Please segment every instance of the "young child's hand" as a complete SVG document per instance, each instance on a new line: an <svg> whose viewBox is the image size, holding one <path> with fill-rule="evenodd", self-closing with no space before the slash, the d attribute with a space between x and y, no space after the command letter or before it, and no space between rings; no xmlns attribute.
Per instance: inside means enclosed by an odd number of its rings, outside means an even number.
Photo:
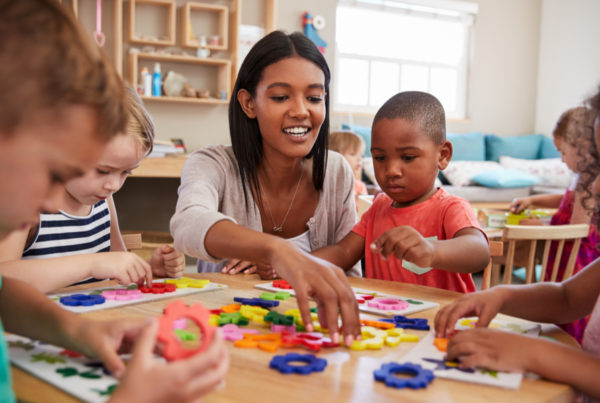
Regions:
<svg viewBox="0 0 600 403"><path fill-rule="evenodd" d="M435 250L433 243L423 237L420 233L410 226L399 226L387 231L374 242L370 246L372 252L381 254L386 259L392 254L399 260L405 260L421 267L429 267L433 266Z"/></svg>
<svg viewBox="0 0 600 403"><path fill-rule="evenodd" d="M239 259L232 259L222 268L222 273L227 274L232 274L230 275L241 273L247 274L251 274L256 273L257 269L256 265L254 263L247 261L243 261Z"/></svg>
<svg viewBox="0 0 600 403"><path fill-rule="evenodd" d="M259 275L262 280L271 280L279 278L279 277L274 269L269 265L257 265L256 267L256 271Z"/></svg>
<svg viewBox="0 0 600 403"><path fill-rule="evenodd" d="M477 316L478 320L475 327L486 327L496 315L502 307L503 299L501 292L497 289L491 289L485 291L466 294L454 302L441 308L436 315L434 325L437 337L447 337L454 333L455 324L461 317Z"/></svg>
<svg viewBox="0 0 600 403"><path fill-rule="evenodd" d="M108 278L116 280L120 285L128 285L132 283L141 283L145 282L149 285L152 281L152 273L150 265L143 259L135 254L130 252L103 252L89 255L94 261L90 275L95 278L102 279Z"/></svg>
<svg viewBox="0 0 600 403"><path fill-rule="evenodd" d="M526 197L522 198L514 198L510 205L509 210L512 213L518 214L525 210L526 209L532 206L532 201L530 197Z"/></svg>
<svg viewBox="0 0 600 403"><path fill-rule="evenodd" d="M157 320L153 320L142 331L135 345L132 358L118 388L114 392L110 402L129 402L133 401L148 402L188 402L195 401L210 392L222 382L226 375L229 365L229 355L220 333L216 334L214 339L208 349L189 358L168 363L156 359L153 354L158 330Z"/></svg>
<svg viewBox="0 0 600 403"><path fill-rule="evenodd" d="M151 258L150 263L153 274L160 277L178 277L182 276L185 270L185 256L171 246L167 245L163 245L155 249Z"/></svg>
<svg viewBox="0 0 600 403"><path fill-rule="evenodd" d="M501 371L517 372L521 373L527 370L530 358L536 349L536 340L531 337L504 331L489 329L472 329L459 332L451 338L448 344L446 360L460 360L460 368L469 368L478 367Z"/></svg>

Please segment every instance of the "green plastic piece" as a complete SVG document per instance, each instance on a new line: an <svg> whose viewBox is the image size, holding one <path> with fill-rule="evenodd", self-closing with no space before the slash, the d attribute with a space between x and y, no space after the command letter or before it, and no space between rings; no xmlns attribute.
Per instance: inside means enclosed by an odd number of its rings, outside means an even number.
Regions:
<svg viewBox="0 0 600 403"><path fill-rule="evenodd" d="M193 341L197 339L196 335L188 331L181 329L175 329L176 334L182 342L189 341Z"/></svg>
<svg viewBox="0 0 600 403"><path fill-rule="evenodd" d="M62 368L56 369L56 372L60 374L64 377L68 377L76 375L78 375L78 371L76 368L70 367L64 367L66 368Z"/></svg>
<svg viewBox="0 0 600 403"><path fill-rule="evenodd" d="M410 304L416 305L420 305L424 303L421 301L414 300L410 299L406 299L406 303L407 302Z"/></svg>
<svg viewBox="0 0 600 403"><path fill-rule="evenodd" d="M276 295L275 293L267 292L263 292L260 296L261 299L268 300L274 300L276 299Z"/></svg>
<svg viewBox="0 0 600 403"><path fill-rule="evenodd" d="M231 323L240 326L248 325L249 322L247 318L243 317L241 313L239 312L236 312L232 313L221 313L217 321L220 326Z"/></svg>
<svg viewBox="0 0 600 403"><path fill-rule="evenodd" d="M49 364L58 364L56 363L66 364L66 360L63 358L59 356L57 356L42 352L42 353L33 354L31 357L31 362L34 362L43 361Z"/></svg>
<svg viewBox="0 0 600 403"><path fill-rule="evenodd" d="M264 318L265 323L266 322L271 322L276 325L279 325L290 326L294 325L294 318L293 316L285 315L275 311L270 311Z"/></svg>
<svg viewBox="0 0 600 403"><path fill-rule="evenodd" d="M292 295L288 292L284 291L280 291L275 294L275 298L279 300L287 300Z"/></svg>
<svg viewBox="0 0 600 403"><path fill-rule="evenodd" d="M94 370L90 370L92 371L83 372L79 374L80 377L88 379L98 379L102 377L103 376L99 374Z"/></svg>
<svg viewBox="0 0 600 403"><path fill-rule="evenodd" d="M106 390L95 389L91 389L96 392L101 396L108 396L112 395L116 388L117 388L118 384L115 384L108 386Z"/></svg>

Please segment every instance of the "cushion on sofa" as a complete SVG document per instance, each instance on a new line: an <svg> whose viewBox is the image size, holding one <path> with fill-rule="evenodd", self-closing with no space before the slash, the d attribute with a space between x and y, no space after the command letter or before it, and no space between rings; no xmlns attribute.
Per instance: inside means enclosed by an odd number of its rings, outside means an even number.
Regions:
<svg viewBox="0 0 600 403"><path fill-rule="evenodd" d="M573 174L564 162L559 158L552 158L533 160L519 159L506 156L501 156L499 162L502 167L514 169L536 176L539 180L539 186L566 188L571 183Z"/></svg>
<svg viewBox="0 0 600 403"><path fill-rule="evenodd" d="M443 171L443 174L450 184L454 186L466 186L473 183L471 179L473 176L482 172L500 168L500 166L497 162L489 161L454 161L453 159Z"/></svg>
<svg viewBox="0 0 600 403"><path fill-rule="evenodd" d="M365 144L365 151L363 154L364 157L371 157L370 146L371 148L371 127L343 123L340 128L343 130L347 130L355 133L359 135L363 140Z"/></svg>
<svg viewBox="0 0 600 403"><path fill-rule="evenodd" d="M561 156L560 152L559 152L554 144L553 139L547 136L543 136L540 148L538 157L539 159L560 158Z"/></svg>
<svg viewBox="0 0 600 403"><path fill-rule="evenodd" d="M533 185L538 183L539 179L535 176L515 169L501 168L485 171L473 176L472 180L477 183L487 187L498 188L503 188L524 187Z"/></svg>
<svg viewBox="0 0 600 403"><path fill-rule="evenodd" d="M517 158L534 160L538 158L541 143L544 136L540 134L536 134L521 136L515 136L503 137L491 134L485 136L486 148L486 160L498 162L501 155Z"/></svg>
<svg viewBox="0 0 600 403"><path fill-rule="evenodd" d="M463 134L447 133L447 138L452 144L453 150L452 161L483 161L486 159L485 144L485 138L483 134L484 133L475 132Z"/></svg>

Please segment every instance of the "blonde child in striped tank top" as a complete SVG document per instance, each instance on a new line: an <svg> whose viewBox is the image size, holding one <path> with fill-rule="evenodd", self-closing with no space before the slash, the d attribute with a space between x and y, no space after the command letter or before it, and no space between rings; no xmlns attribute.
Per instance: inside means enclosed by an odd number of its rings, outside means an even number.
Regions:
<svg viewBox="0 0 600 403"><path fill-rule="evenodd" d="M134 254L126 251L120 232L112 194L120 189L131 172L152 149L154 130L152 121L138 96L133 89L127 87L127 101L129 117L126 133L117 136L111 140L96 167L82 176L65 183L65 193L59 213L42 213L38 225L15 232L0 243L0 273L28 282L45 293L77 282L98 279L114 279L124 286L131 283L152 282L152 275L176 277L181 275L185 268L185 256L166 244L155 250L149 262Z"/></svg>

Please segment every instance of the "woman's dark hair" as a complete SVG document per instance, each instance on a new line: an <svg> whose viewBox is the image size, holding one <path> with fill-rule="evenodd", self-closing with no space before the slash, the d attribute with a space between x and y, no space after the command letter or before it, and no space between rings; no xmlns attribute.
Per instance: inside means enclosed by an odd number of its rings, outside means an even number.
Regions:
<svg viewBox="0 0 600 403"><path fill-rule="evenodd" d="M330 72L326 60L316 46L303 34L296 32L288 35L280 31L273 31L256 43L245 58L240 68L232 94L229 106L229 121L230 135L233 151L238 163L247 209L248 207L248 196L246 190L246 182L255 189L259 204L261 204L260 187L257 175L257 168L262 158L262 139L257 120L247 117L237 99L238 92L242 89L247 90L253 98L256 94L256 88L262 77L265 68L283 59L297 55L314 63L323 71L325 78L325 102L326 114L315 143L306 158L313 158L313 184L317 190L321 190L323 186L327 160L329 121L329 94Z"/></svg>

